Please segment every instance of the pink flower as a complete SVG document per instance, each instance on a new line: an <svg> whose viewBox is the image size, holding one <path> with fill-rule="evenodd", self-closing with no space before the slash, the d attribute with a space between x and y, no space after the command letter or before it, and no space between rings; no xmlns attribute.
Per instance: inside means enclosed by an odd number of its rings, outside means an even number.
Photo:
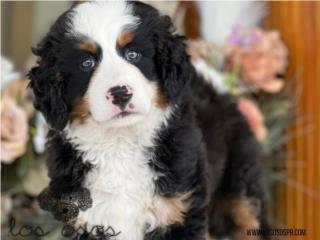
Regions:
<svg viewBox="0 0 320 240"><path fill-rule="evenodd" d="M257 105L253 103L253 102L249 100L244 98L240 98L239 100L238 98L238 108L247 120L251 129L255 136L257 140L262 141L267 135L267 130L264 123L264 117Z"/></svg>
<svg viewBox="0 0 320 240"><path fill-rule="evenodd" d="M259 88L267 92L275 93L279 91L283 88L284 84L281 79L276 77L277 72L277 61L271 53L267 53L255 52L254 51L247 53L243 53L241 58L240 69L241 78L246 82L254 84Z"/></svg>
<svg viewBox="0 0 320 240"><path fill-rule="evenodd" d="M249 29L241 31L238 29L230 35L226 42L227 56L226 66L229 70L235 67L239 67L240 75L241 79L244 81L255 85L262 90L273 93L280 91L284 85L283 81L277 77L278 74L282 74L285 72L287 65L287 57L288 53L286 47L282 41L278 32L276 31L264 31L260 29Z"/></svg>
<svg viewBox="0 0 320 240"><path fill-rule="evenodd" d="M14 99L7 95L3 95L1 101L1 137L1 162L8 164L12 163L14 160L25 153L28 136L28 120L26 112L22 108L18 106Z"/></svg>
<svg viewBox="0 0 320 240"><path fill-rule="evenodd" d="M5 86L1 93L1 104L0 108L1 114L1 162L8 164L12 163L16 159L24 154L26 150L28 138L28 117L31 116L33 111L32 104L28 96L26 89L29 80L13 80Z"/></svg>

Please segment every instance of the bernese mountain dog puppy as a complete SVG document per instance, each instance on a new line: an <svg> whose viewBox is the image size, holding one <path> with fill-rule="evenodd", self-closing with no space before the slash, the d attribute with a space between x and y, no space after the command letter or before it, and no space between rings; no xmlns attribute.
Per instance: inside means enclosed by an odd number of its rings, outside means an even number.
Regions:
<svg viewBox="0 0 320 240"><path fill-rule="evenodd" d="M104 229L112 229L117 233L116 240L162 239L167 240L197 240L228 236L232 239L246 239L246 229L263 227L266 223L264 211L265 203L262 165L259 159L259 147L245 119L237 109L233 99L228 96L217 94L210 84L197 75L186 52L184 38L174 33L170 17L161 15L155 8L140 2L117 1L113 2L87 2L76 5L59 17L43 40L32 50L38 58L37 65L29 71L30 84L35 96L35 106L45 117L50 127L47 144L50 184L39 196L40 206L53 213L56 218L67 223L85 228L84 239L90 239L90 228L97 226Z"/></svg>

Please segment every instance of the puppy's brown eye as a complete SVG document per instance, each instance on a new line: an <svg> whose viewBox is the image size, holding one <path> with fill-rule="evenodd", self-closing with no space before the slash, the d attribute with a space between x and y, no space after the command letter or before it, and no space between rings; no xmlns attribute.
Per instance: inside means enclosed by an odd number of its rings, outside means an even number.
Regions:
<svg viewBox="0 0 320 240"><path fill-rule="evenodd" d="M92 70L95 66L95 60L92 58L87 58L83 60L80 64L80 69L83 71L88 71Z"/></svg>
<svg viewBox="0 0 320 240"><path fill-rule="evenodd" d="M141 57L141 53L138 52L133 50L128 50L127 52L126 50L125 56L126 60L130 62L135 62L139 61Z"/></svg>

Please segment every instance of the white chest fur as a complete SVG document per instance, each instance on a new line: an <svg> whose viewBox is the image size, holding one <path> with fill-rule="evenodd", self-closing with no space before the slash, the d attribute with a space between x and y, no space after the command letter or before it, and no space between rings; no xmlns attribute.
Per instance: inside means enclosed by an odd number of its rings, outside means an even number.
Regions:
<svg viewBox="0 0 320 240"><path fill-rule="evenodd" d="M90 152L84 156L84 161L97 161L93 169L86 178L85 185L90 190L93 201L93 207L81 213L79 217L92 225L101 225L105 227L111 226L116 232L121 231L117 239L127 239L138 240L143 239L142 235L147 221L147 209L151 204L154 191L153 179L154 175L148 165L150 157L141 147L135 144L128 143L124 140L116 144L116 149L106 148L106 152ZM95 159L90 159L90 155L95 155Z"/></svg>
<svg viewBox="0 0 320 240"><path fill-rule="evenodd" d="M84 125L67 131L67 136L74 144L78 150L82 152L82 158L84 162L88 162L92 164L93 168L88 174L85 179L84 186L90 190L93 203L92 207L85 211L81 211L79 215L79 220L88 224L89 228L93 226L100 225L107 229L110 225L117 232L121 231L116 240L142 240L146 229L146 224L154 224L152 217L148 211L152 205L154 200L154 181L157 176L148 165L153 156L147 149L154 146L154 136L156 129L160 127L159 115L157 119L150 119L139 126L132 128L109 129L105 131L103 127L98 127L96 122L90 121ZM152 125L148 126L147 122Z"/></svg>

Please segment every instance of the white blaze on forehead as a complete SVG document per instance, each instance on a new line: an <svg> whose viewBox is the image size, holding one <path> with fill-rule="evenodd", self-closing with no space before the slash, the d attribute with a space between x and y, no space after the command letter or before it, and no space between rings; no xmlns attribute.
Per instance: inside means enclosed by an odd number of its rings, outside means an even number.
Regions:
<svg viewBox="0 0 320 240"><path fill-rule="evenodd" d="M126 27L134 26L138 22L138 18L133 15L132 12L131 6L124 1L98 1L96 2L88 2L81 4L74 8L74 15L72 19L73 33L75 36L80 35L84 35L94 40L104 47L110 46L114 48L117 40L117 38L121 31Z"/></svg>

